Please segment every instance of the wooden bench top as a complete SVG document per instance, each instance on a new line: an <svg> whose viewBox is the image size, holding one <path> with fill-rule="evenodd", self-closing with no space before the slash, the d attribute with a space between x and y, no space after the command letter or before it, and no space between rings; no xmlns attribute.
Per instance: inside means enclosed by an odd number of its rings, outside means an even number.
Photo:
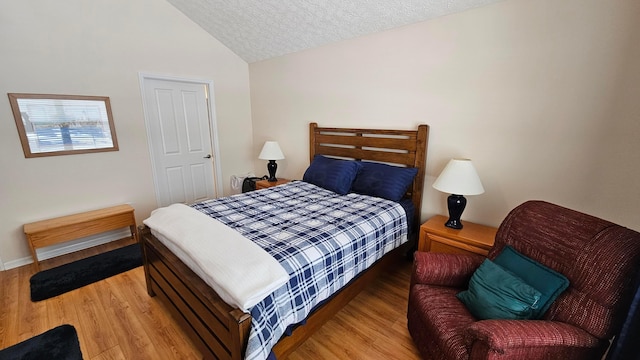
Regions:
<svg viewBox="0 0 640 360"><path fill-rule="evenodd" d="M134 208L128 204L124 204L107 208L70 215L24 224L24 233L28 235L50 230L56 228L64 227L89 221L100 219L123 213L133 212Z"/></svg>
<svg viewBox="0 0 640 360"><path fill-rule="evenodd" d="M24 224L23 228L26 235L26 239L33 258L36 271L39 271L39 262L36 249L49 246L116 229L125 227L129 227L132 236L137 242L137 232L133 206L126 204L116 206L90 211Z"/></svg>

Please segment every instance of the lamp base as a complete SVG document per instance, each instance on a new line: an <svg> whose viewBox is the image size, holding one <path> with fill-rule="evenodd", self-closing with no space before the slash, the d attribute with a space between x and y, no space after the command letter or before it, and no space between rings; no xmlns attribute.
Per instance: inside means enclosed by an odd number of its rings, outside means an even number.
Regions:
<svg viewBox="0 0 640 360"><path fill-rule="evenodd" d="M447 199L449 218L445 225L447 227L455 229L462 229L463 225L460 219L466 205L466 198L461 195L451 194Z"/></svg>
<svg viewBox="0 0 640 360"><path fill-rule="evenodd" d="M277 162L276 164L275 160L269 160L267 167L269 175L268 181L271 182L277 182L277 178L275 176L277 168Z"/></svg>

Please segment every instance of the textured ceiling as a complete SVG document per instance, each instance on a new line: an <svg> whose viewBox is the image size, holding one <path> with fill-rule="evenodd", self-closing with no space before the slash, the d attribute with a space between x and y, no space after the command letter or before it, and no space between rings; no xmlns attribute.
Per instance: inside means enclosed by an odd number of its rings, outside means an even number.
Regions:
<svg viewBox="0 0 640 360"><path fill-rule="evenodd" d="M342 40L393 28L497 2L501 0L298 0L167 0L167 1L249 63L303 50Z"/></svg>

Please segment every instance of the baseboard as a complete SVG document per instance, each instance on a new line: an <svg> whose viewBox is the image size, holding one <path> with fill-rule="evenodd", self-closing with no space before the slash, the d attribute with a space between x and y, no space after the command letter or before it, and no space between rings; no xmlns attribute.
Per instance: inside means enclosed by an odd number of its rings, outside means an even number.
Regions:
<svg viewBox="0 0 640 360"><path fill-rule="evenodd" d="M101 234L67 242L63 244L48 247L36 250L39 261L42 261L48 259L82 250L107 243L113 241L122 239L131 236L131 231L128 228L106 232ZM8 270L14 268L33 263L33 258L30 256L25 257L4 263L4 270Z"/></svg>

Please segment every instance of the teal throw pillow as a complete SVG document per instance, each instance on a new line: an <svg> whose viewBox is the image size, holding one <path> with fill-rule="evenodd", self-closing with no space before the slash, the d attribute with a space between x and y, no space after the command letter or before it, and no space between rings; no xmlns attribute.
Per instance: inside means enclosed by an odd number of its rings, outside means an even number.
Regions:
<svg viewBox="0 0 640 360"><path fill-rule="evenodd" d="M461 300L475 317L479 319L531 319L534 310L538 305L541 296L540 292L523 281L486 258L479 268L475 271L470 280L468 289L457 294L457 298Z"/></svg>
<svg viewBox="0 0 640 360"><path fill-rule="evenodd" d="M520 278L533 287L541 293L540 304L534 311L534 319L542 318L544 314L555 300L569 285L569 280L563 275L541 264L536 261L521 254L511 247L507 245L493 261L498 265Z"/></svg>

